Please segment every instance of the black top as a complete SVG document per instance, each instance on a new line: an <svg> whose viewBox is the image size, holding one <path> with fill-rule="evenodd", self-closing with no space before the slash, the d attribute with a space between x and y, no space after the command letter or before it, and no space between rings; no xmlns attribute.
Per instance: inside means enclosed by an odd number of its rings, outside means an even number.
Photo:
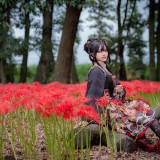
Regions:
<svg viewBox="0 0 160 160"><path fill-rule="evenodd" d="M106 75L105 75L103 70L98 66L94 66L96 67L93 67L90 71L88 75L88 79L87 88L85 96L90 99L85 103L86 105L94 107L94 110L99 113L102 113L102 108L100 106L96 106L95 104L96 100L96 98L100 98L104 96L104 90L108 88L105 88L107 81ZM123 88L123 94L122 98L124 98L126 93L125 89L123 86L124 90ZM120 85L120 84L116 78L116 85ZM90 121L89 119L88 121Z"/></svg>

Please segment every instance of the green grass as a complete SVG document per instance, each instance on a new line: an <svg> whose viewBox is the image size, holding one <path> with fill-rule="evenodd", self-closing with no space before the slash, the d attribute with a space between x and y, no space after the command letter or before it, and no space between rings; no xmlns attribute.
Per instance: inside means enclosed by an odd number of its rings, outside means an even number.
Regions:
<svg viewBox="0 0 160 160"><path fill-rule="evenodd" d="M66 120L61 116L57 117L55 114L50 117L44 117L33 109L28 110L22 107L17 110L11 113L5 114L0 114L0 156L2 159L6 156L9 149L16 160L20 152L21 152L23 159L40 159L41 155L41 151L39 150L40 146L38 137L42 131L45 135L46 153L46 159L76 159L80 156L82 160L84 156L83 145L83 139L81 139L81 145L80 154L79 156L75 145L75 141L74 126L74 122L70 119ZM152 107L160 106L160 92L156 93L151 93L153 94L145 93L138 93L137 97L142 96L150 103ZM111 150L111 157L113 160L114 156L113 153L116 152L116 138L114 135L114 126L113 129L113 147L110 143L108 146ZM88 133L89 132L85 131L87 143L86 147L86 156L88 160L90 159L90 147L91 149L90 140L88 142ZM107 143L109 143L108 129L107 126L109 125L105 125L105 130ZM41 132L37 132L37 128L40 124L41 128ZM100 133L102 131L102 126L99 126ZM101 143L99 148L101 151ZM135 99L131 97L127 98ZM105 114L104 110L102 114ZM79 132L82 133L80 129ZM81 119L78 120L81 122Z"/></svg>
<svg viewBox="0 0 160 160"><path fill-rule="evenodd" d="M160 92L147 93L143 92L139 93L139 91L136 97L127 97L125 98L132 99L137 99L142 96L144 99L143 100L147 101L147 103L148 101L151 107L152 108L156 108L154 107L160 106Z"/></svg>
<svg viewBox="0 0 160 160"><path fill-rule="evenodd" d="M78 76L79 81L82 82L86 81L88 77L88 73L90 69L92 66L92 64L78 64L80 65L76 65L76 68Z"/></svg>

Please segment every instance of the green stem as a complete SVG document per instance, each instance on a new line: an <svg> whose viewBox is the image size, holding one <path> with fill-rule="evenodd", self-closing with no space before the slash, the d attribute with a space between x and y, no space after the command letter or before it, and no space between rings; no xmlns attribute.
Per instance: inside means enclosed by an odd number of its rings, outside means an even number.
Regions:
<svg viewBox="0 0 160 160"><path fill-rule="evenodd" d="M47 155L47 159L51 159L49 158L50 156L50 151L51 143L50 145L51 142L49 134L47 127L47 125L46 120L45 122L46 117L41 117L41 121L43 125L44 130L46 137L46 143Z"/></svg>
<svg viewBox="0 0 160 160"><path fill-rule="evenodd" d="M14 154L14 158L17 160L16 152L14 147L13 144L12 140L10 136L6 127L4 125L4 128L8 137L11 144L12 149Z"/></svg>
<svg viewBox="0 0 160 160"><path fill-rule="evenodd" d="M3 115L0 115L0 121L1 119L0 128L0 146L1 158L3 158L4 160L3 153Z"/></svg>
<svg viewBox="0 0 160 160"><path fill-rule="evenodd" d="M81 159L83 159L83 130L81 130ZM82 124L82 119L81 122Z"/></svg>

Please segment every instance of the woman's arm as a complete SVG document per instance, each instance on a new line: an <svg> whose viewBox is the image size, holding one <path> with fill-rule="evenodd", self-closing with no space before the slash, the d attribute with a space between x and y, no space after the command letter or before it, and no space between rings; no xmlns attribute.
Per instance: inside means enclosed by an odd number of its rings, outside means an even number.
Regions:
<svg viewBox="0 0 160 160"><path fill-rule="evenodd" d="M96 108L98 107L95 105L96 99L97 98L99 98L103 96L104 94L105 80L105 76L102 70L98 67L94 67L89 73L88 78L87 89L86 94L85 96L89 99L85 104L89 106L93 106L94 108L97 112L101 112L101 107Z"/></svg>

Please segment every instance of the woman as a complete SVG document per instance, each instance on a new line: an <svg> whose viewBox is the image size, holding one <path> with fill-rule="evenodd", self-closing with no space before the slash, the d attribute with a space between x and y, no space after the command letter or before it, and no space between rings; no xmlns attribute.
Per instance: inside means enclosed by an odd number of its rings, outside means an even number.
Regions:
<svg viewBox="0 0 160 160"><path fill-rule="evenodd" d="M150 141L146 139L145 135L145 131L150 127L154 131L156 135L160 138L160 125L158 121L155 116L155 112L150 108L149 104L143 101L139 100L135 100L125 99L126 92L124 87L119 83L117 79L112 73L110 69L106 63L107 60L111 62L110 56L108 52L108 47L106 43L103 39L89 39L84 46L84 50L89 54L89 57L93 64L93 66L90 70L88 75L88 79L86 95L89 99L85 104L94 107L94 110L101 114L102 114L102 108L96 105L97 98L101 98L105 95L109 95L109 107L106 107L106 110L108 118L107 122L108 122L111 127L111 121L114 117L114 125L116 130L126 134L137 140L137 144L147 151L156 151L158 145L153 145ZM113 102L119 100L122 102L120 103L115 103Z"/></svg>

